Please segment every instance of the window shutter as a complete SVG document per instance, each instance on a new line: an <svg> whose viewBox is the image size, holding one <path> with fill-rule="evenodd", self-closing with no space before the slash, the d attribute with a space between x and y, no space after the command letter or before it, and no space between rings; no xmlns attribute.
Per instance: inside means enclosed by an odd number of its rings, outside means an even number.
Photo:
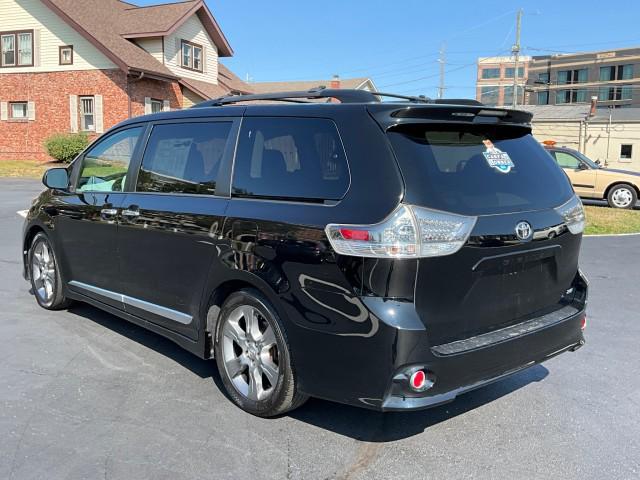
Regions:
<svg viewBox="0 0 640 480"><path fill-rule="evenodd" d="M36 119L35 102L31 101L29 101L27 105L27 112L28 120L31 121L35 121Z"/></svg>
<svg viewBox="0 0 640 480"><path fill-rule="evenodd" d="M208 73L207 56L207 47L205 46L203 46L202 53L202 63L203 73L206 74Z"/></svg>
<svg viewBox="0 0 640 480"><path fill-rule="evenodd" d="M70 126L71 132L76 133L78 132L78 95L70 95Z"/></svg>
<svg viewBox="0 0 640 480"><path fill-rule="evenodd" d="M182 65L181 56L181 50L182 46L181 39L177 38L175 38L175 54L174 59L175 63L179 66Z"/></svg>
<svg viewBox="0 0 640 480"><path fill-rule="evenodd" d="M103 109L103 95L95 95L94 100L95 127L96 133L100 134L104 132Z"/></svg>
<svg viewBox="0 0 640 480"><path fill-rule="evenodd" d="M39 67L41 64L40 52L41 50L40 46L41 44L40 37L41 39L40 30L35 28L33 36L33 59L34 67Z"/></svg>
<svg viewBox="0 0 640 480"><path fill-rule="evenodd" d="M8 120L8 103L6 102L1 102L0 105L0 120L4 121Z"/></svg>
<svg viewBox="0 0 640 480"><path fill-rule="evenodd" d="M170 111L170 101L168 100L164 100L163 103L163 111Z"/></svg>
<svg viewBox="0 0 640 480"><path fill-rule="evenodd" d="M151 98L149 97L145 97L144 104L144 113L145 115L150 114L152 113Z"/></svg>

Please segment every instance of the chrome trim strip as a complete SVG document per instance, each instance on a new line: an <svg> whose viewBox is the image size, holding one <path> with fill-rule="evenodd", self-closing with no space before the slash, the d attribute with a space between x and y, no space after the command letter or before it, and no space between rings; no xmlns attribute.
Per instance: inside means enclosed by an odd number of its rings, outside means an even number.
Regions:
<svg viewBox="0 0 640 480"><path fill-rule="evenodd" d="M124 296L115 292L104 289L91 285L76 281L70 281L69 284L71 286L76 287L107 298L124 303Z"/></svg>
<svg viewBox="0 0 640 480"><path fill-rule="evenodd" d="M127 305L131 306L168 319L188 326L192 321L193 317L187 314L155 304L115 292L104 289L91 285L76 281L70 281L68 285L82 289L100 296L121 302L125 310Z"/></svg>
<svg viewBox="0 0 640 480"><path fill-rule="evenodd" d="M123 295L123 299L125 306L128 305L163 317L176 322L186 325L190 324L192 320L192 316L183 313L172 309L131 297Z"/></svg>

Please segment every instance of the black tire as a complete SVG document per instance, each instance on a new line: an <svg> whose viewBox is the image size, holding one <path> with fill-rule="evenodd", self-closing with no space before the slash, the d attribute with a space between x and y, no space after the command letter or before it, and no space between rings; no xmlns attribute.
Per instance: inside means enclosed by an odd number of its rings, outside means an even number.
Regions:
<svg viewBox="0 0 640 480"><path fill-rule="evenodd" d="M59 310L67 308L71 305L72 301L68 299L64 296L64 286L60 271L58 259L51 243L46 235L42 231L33 238L28 254L28 260L29 276L33 293L38 304L43 308L49 310ZM41 263L38 259L39 251L42 251L43 247L47 249L49 258L47 262L51 273L47 275L51 285L49 289L45 288L39 281L41 270L36 271L37 265Z"/></svg>
<svg viewBox="0 0 640 480"><path fill-rule="evenodd" d="M214 355L221 378L228 395L234 403L247 412L260 417L273 417L295 409L302 405L309 398L298 391L295 373L285 332L281 322L275 310L258 291L247 289L232 293L222 305L214 339ZM259 363L260 354L253 360L248 360L249 349L254 347L255 343L250 346L244 343L245 349L238 343L231 340L227 332L233 320L230 315L237 316L239 311L248 307L258 313L256 323L263 325L265 339L267 335L267 328L270 327L269 338L274 333L276 350L270 350L277 357L270 356L268 360L273 365L277 364L277 381L272 386L261 372L260 377L260 389L266 384L271 385L270 392L265 399L251 399L251 378L248 371ZM240 356L245 361L252 361L250 365L243 366L245 372L231 377L226 365L236 362L241 365ZM239 321L235 321L235 325L241 325L245 317L241 316ZM241 387L246 383L248 391L242 394ZM236 354L239 358L231 358ZM259 365L257 371L262 371ZM245 338L250 338L247 333Z"/></svg>
<svg viewBox="0 0 640 480"><path fill-rule="evenodd" d="M633 186L626 184L618 184L611 188L607 196L607 200L610 207L622 209L633 209L637 203L638 197L636 190Z"/></svg>

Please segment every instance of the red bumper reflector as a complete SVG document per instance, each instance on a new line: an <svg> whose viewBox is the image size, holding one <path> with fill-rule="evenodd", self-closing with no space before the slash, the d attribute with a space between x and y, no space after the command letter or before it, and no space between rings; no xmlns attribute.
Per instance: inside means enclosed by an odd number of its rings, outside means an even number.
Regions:
<svg viewBox="0 0 640 480"><path fill-rule="evenodd" d="M410 380L410 385L412 389L417 390L421 390L425 386L426 378L426 373L422 370L418 370L411 375Z"/></svg>
<svg viewBox="0 0 640 480"><path fill-rule="evenodd" d="M586 314L582 317L581 321L581 325L580 326L581 330L585 330L587 323L587 319Z"/></svg>

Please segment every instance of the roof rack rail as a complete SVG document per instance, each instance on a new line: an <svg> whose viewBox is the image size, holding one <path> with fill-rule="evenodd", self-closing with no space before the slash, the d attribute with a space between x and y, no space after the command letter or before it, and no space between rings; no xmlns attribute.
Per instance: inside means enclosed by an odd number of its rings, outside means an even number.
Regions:
<svg viewBox="0 0 640 480"><path fill-rule="evenodd" d="M342 103L380 103L380 97L398 98L412 102L429 103L432 101L428 98L423 96L406 96L380 92L372 92L364 90L348 89L328 89L323 87L319 87L305 91L293 91L272 93L224 96L194 105L192 108L198 108L222 106L242 102L246 102L260 100L269 100L296 103L312 103L307 100L327 98L327 100L334 98L338 100Z"/></svg>

